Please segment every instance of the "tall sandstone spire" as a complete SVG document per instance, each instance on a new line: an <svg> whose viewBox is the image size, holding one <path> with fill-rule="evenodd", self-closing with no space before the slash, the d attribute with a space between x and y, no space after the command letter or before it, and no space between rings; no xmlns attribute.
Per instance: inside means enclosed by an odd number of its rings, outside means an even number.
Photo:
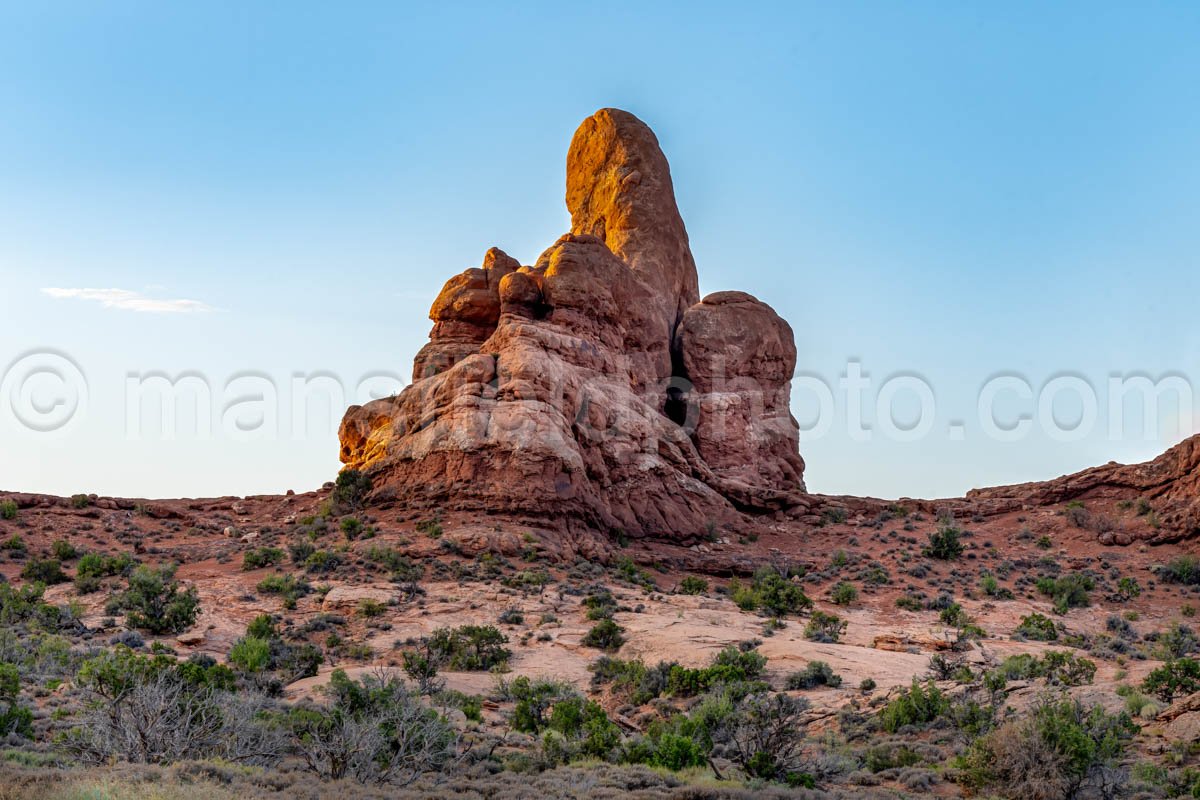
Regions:
<svg viewBox="0 0 1200 800"><path fill-rule="evenodd" d="M742 292L721 292L699 300L696 267L675 199L668 163L649 127L624 110L602 109L579 125L567 155L566 201L573 228L527 267L493 247L479 266L449 279L430 310L434 330L414 362L414 383L397 396L350 408L340 428L342 462L372 475L375 501L419 507L488 511L641 536L688 540L737 523L742 515L805 508L803 465L788 402L796 355L791 328L767 305Z"/></svg>

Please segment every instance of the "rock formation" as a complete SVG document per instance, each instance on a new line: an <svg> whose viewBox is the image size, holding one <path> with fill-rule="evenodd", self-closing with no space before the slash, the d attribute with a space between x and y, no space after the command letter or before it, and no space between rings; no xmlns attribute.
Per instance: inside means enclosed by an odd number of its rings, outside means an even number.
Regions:
<svg viewBox="0 0 1200 800"><path fill-rule="evenodd" d="M684 541L736 524L742 515L806 508L797 426L787 406L796 356L791 328L769 306L742 292L719 292L700 300L695 265L675 200L669 167L652 130L628 112L605 108L584 121L573 138L567 158L566 200L573 228L527 267L493 247L480 266L448 280L432 307L433 331L414 362L414 383L397 396L350 408L340 429L341 461L372 476L375 502L399 501L417 507L481 510Z"/></svg>
<svg viewBox="0 0 1200 800"><path fill-rule="evenodd" d="M1115 503L1141 500L1146 503L1146 516L1153 512L1152 523L1133 531L1117 529L1097 531L1103 544L1129 544L1135 539L1158 544L1193 538L1200 534L1200 434L1184 440L1157 458L1141 464L1124 465L1113 462L1047 481L971 490L967 495L967 501L1007 501L1028 508L1053 505L1076 500L1101 500Z"/></svg>

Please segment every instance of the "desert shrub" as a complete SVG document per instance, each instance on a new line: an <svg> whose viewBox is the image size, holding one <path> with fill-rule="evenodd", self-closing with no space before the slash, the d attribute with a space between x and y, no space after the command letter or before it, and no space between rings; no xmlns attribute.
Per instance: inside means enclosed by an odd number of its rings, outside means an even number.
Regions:
<svg viewBox="0 0 1200 800"><path fill-rule="evenodd" d="M129 575L127 590L111 599L105 608L108 613L125 612L127 623L132 627L142 629L156 635L182 632L192 625L200 612L198 596L193 586L182 590L180 583L174 579L175 567L168 565L159 568L139 567Z"/></svg>
<svg viewBox="0 0 1200 800"><path fill-rule="evenodd" d="M1154 636L1155 646L1155 655L1165 661L1190 655L1200 649L1200 641L1190 626L1176 623L1171 625L1164 631L1158 633Z"/></svg>
<svg viewBox="0 0 1200 800"><path fill-rule="evenodd" d="M328 689L332 701L326 706L305 703L291 709L287 719L287 726L293 745L306 767L321 778L333 780L350 777L361 783L407 785L425 773L444 770L458 758L458 738L452 726L434 711L422 705L418 696L410 693L398 679L385 675L371 675L354 682L341 670L334 670Z"/></svg>
<svg viewBox="0 0 1200 800"><path fill-rule="evenodd" d="M307 557L304 562L304 567L307 572L316 573L325 573L330 572L337 568L341 563L341 556L337 553L325 550L316 550Z"/></svg>
<svg viewBox="0 0 1200 800"><path fill-rule="evenodd" d="M937 530L929 535L929 545L922 551L925 556L941 560L955 560L961 556L964 548L960 540L962 531L951 522L946 521L941 524Z"/></svg>
<svg viewBox="0 0 1200 800"><path fill-rule="evenodd" d="M1034 800L1054 800L1074 798L1094 788L1103 796L1113 797L1115 772L1110 768L1121 758L1129 741L1138 730L1126 714L1107 714L1101 706L1084 707L1079 701L1065 698L1043 698L1028 717L1009 722L975 742L961 762L960 781L973 792Z"/></svg>
<svg viewBox="0 0 1200 800"><path fill-rule="evenodd" d="M68 541L59 539L53 542L51 548L51 552L52 556L60 561L69 561L75 559L79 554L75 546Z"/></svg>
<svg viewBox="0 0 1200 800"><path fill-rule="evenodd" d="M1138 581L1132 577L1126 576L1119 579L1117 585L1117 595L1120 601L1127 601L1139 597L1142 591Z"/></svg>
<svg viewBox="0 0 1200 800"><path fill-rule="evenodd" d="M831 599L833 603L843 606L847 606L854 602L858 597L858 589L851 583L843 581L835 585L831 591Z"/></svg>
<svg viewBox="0 0 1200 800"><path fill-rule="evenodd" d="M1077 656L1068 651L1049 651L1040 659L1031 654L1026 653L1010 656L1003 661L996 671L1007 680L1029 680L1044 678L1050 685L1069 686L1077 686L1092 683L1097 666L1091 660Z"/></svg>
<svg viewBox="0 0 1200 800"><path fill-rule="evenodd" d="M980 588L984 595L999 600L1009 600L1013 599L1013 595L1012 591L1000 585L998 580L994 575L987 574L982 577L980 581Z"/></svg>
<svg viewBox="0 0 1200 800"><path fill-rule="evenodd" d="M1071 573L1057 578L1046 576L1038 579L1036 583L1037 590L1042 594L1048 596L1053 600L1055 613L1064 614L1071 608L1080 608L1087 607L1090 602L1088 592L1094 588L1094 580L1089 576L1078 573Z"/></svg>
<svg viewBox="0 0 1200 800"><path fill-rule="evenodd" d="M767 659L753 650L742 650L730 645L718 653L708 667L698 668L687 668L676 664L670 665L667 672L666 691L673 696L684 697L698 696L718 685L739 683L756 680L764 674Z"/></svg>
<svg viewBox="0 0 1200 800"><path fill-rule="evenodd" d="M886 770L908 767L918 764L923 760L920 754L906 744L887 743L868 748L863 757L863 767L873 773L877 773Z"/></svg>
<svg viewBox="0 0 1200 800"><path fill-rule="evenodd" d="M729 758L741 768L748 777L764 780L781 781L796 785L812 785L812 778L803 772L804 714L809 706L807 701L787 695L762 692L749 695L740 702L719 728L715 737L723 746Z"/></svg>
<svg viewBox="0 0 1200 800"><path fill-rule="evenodd" d="M1050 685L1077 686L1092 683L1096 670L1096 664L1088 659L1077 656L1068 651L1050 651L1045 654L1040 662L1040 672Z"/></svg>
<svg viewBox="0 0 1200 800"><path fill-rule="evenodd" d="M18 702L20 691L20 676L16 664L0 662L0 737L14 734L32 739L33 733L32 724L33 718L32 711Z"/></svg>
<svg viewBox="0 0 1200 800"><path fill-rule="evenodd" d="M1058 626L1054 621L1044 615L1035 612L1024 616L1014 633L1028 639L1039 641L1056 641L1059 636Z"/></svg>
<svg viewBox="0 0 1200 800"><path fill-rule="evenodd" d="M945 655L938 653L930 657L928 669L930 675L937 680L954 680L960 683L970 682L975 676L965 658L960 655Z"/></svg>
<svg viewBox="0 0 1200 800"><path fill-rule="evenodd" d="M441 537L443 533L443 528L439 519L435 517L432 519L418 521L415 525L416 531L425 535L432 539L437 539Z"/></svg>
<svg viewBox="0 0 1200 800"><path fill-rule="evenodd" d="M334 490L331 495L331 500L337 508L352 511L359 509L372 488L371 478L358 470L352 469L345 469L336 477Z"/></svg>
<svg viewBox="0 0 1200 800"><path fill-rule="evenodd" d="M228 655L229 662L245 672L257 673L266 670L270 663L270 643L265 639L252 636L247 636L238 640L231 649Z"/></svg>
<svg viewBox="0 0 1200 800"><path fill-rule="evenodd" d="M914 678L909 690L903 692L888 704L879 715L879 723L887 732L894 733L904 726L918 726L925 725L935 720L949 709L949 700L931 680L924 687Z"/></svg>
<svg viewBox="0 0 1200 800"><path fill-rule="evenodd" d="M828 663L821 661L810 661L802 671L795 672L788 676L786 686L787 690L805 690L820 686L839 687L842 683L842 678L834 672Z"/></svg>
<svg viewBox="0 0 1200 800"><path fill-rule="evenodd" d="M308 594L312 591L311 587L305 579L296 577L290 574L276 573L262 579L257 585L257 589L260 593L278 595L282 598L284 607L288 609L294 609L299 598Z"/></svg>
<svg viewBox="0 0 1200 800"><path fill-rule="evenodd" d="M539 591L549 584L553 582L552 576L546 571L542 569L528 569L519 571L511 575L506 576L500 581L503 585L526 592L535 590Z"/></svg>
<svg viewBox="0 0 1200 800"><path fill-rule="evenodd" d="M707 765L712 742L704 743L699 738L705 734L698 725L683 715L676 715L665 723L651 724L646 736L626 743L621 756L622 762L645 764L676 771Z"/></svg>
<svg viewBox="0 0 1200 800"><path fill-rule="evenodd" d="M38 559L34 558L27 562L21 572L21 577L26 580L51 585L67 582L69 578L63 571L60 562L56 559Z"/></svg>
<svg viewBox="0 0 1200 800"><path fill-rule="evenodd" d="M587 609L586 618L593 621L611 618L617 607L616 599L608 589L601 589L586 595L581 604Z"/></svg>
<svg viewBox="0 0 1200 800"><path fill-rule="evenodd" d="M615 652L624 644L625 640L623 633L624 629L611 618L601 620L584 635L582 642L584 646L596 648L608 652Z"/></svg>
<svg viewBox="0 0 1200 800"><path fill-rule="evenodd" d="M1168 704L1177 696L1193 693L1200 690L1200 662L1186 657L1169 661L1149 673L1141 685L1142 690L1152 694Z"/></svg>
<svg viewBox="0 0 1200 800"><path fill-rule="evenodd" d="M272 547L260 547L246 551L243 556L242 570L248 571L274 565L282 562L285 555L283 549Z"/></svg>
<svg viewBox="0 0 1200 800"><path fill-rule="evenodd" d="M877 684L875 680L871 678L864 678L859 685L859 689L865 692L869 692L874 690L877 688Z"/></svg>
<svg viewBox="0 0 1200 800"><path fill-rule="evenodd" d="M656 667L648 667L640 660L625 661L607 656L602 656L587 668L593 673L592 682L593 689L608 686L614 696L623 698L635 705L642 705L659 696L668 690L670 671L679 665L673 663L661 662Z"/></svg>
<svg viewBox="0 0 1200 800"><path fill-rule="evenodd" d="M406 675L417 684L418 691L422 694L433 694L440 691L445 683L437 679L442 664L442 656L440 652L435 652L431 650L426 639L417 649L409 649L402 652L402 666Z"/></svg>
<svg viewBox="0 0 1200 800"><path fill-rule="evenodd" d="M0 502L0 518L7 520L12 520L16 518L18 513L18 506L14 501L7 499Z"/></svg>
<svg viewBox="0 0 1200 800"><path fill-rule="evenodd" d="M913 611L920 611L925 607L920 598L906 594L897 598L895 602L896 607L904 610Z"/></svg>
<svg viewBox="0 0 1200 800"><path fill-rule="evenodd" d="M748 611L758 610L770 616L783 617L811 607L812 602L798 585L789 580L777 570L772 567L764 567L755 572L751 585L747 586L736 580L730 582L729 591L731 599L741 608Z"/></svg>
<svg viewBox="0 0 1200 800"><path fill-rule="evenodd" d="M84 662L76 679L86 695L83 713L77 719L79 723L62 738L62 747L85 762L106 763L116 759L139 763L167 763L186 758L218 758L242 764L273 765L284 751L282 732L265 720L270 705L262 695L248 692L234 693L234 673L207 657L181 662L163 655L142 656L119 646Z"/></svg>
<svg viewBox="0 0 1200 800"><path fill-rule="evenodd" d="M1200 585L1200 558L1189 554L1177 557L1164 566L1158 567L1155 571L1159 578L1165 582L1188 585Z"/></svg>
<svg viewBox="0 0 1200 800"><path fill-rule="evenodd" d="M688 575L683 578L679 585L679 592L688 595L697 595L704 594L708 591L709 585L707 581L696 576Z"/></svg>
<svg viewBox="0 0 1200 800"><path fill-rule="evenodd" d="M456 708L463 712L465 719L476 722L482 722L483 698L477 695L468 695L462 692L454 690L443 690L437 694L436 700L444 705Z"/></svg>
<svg viewBox="0 0 1200 800"><path fill-rule="evenodd" d="M650 574L639 566L628 556L620 556L614 564L613 570L617 577L624 581L652 590L656 588L656 584Z"/></svg>
<svg viewBox="0 0 1200 800"><path fill-rule="evenodd" d="M8 551L19 555L24 555L27 551L27 545L23 537L19 534L13 534L12 536L0 543L0 549Z"/></svg>
<svg viewBox="0 0 1200 800"><path fill-rule="evenodd" d="M359 604L357 608L358 615L365 618L374 618L382 615L386 612L388 605L384 602L368 598L364 598Z"/></svg>
<svg viewBox="0 0 1200 800"><path fill-rule="evenodd" d="M135 560L129 554L109 555L97 553L87 553L81 556L76 566L76 576L74 582L76 590L84 594L96 591L100 588L102 579L106 577L127 574L136 564Z"/></svg>
<svg viewBox="0 0 1200 800"><path fill-rule="evenodd" d="M512 652L503 646L509 639L494 626L465 625L455 628L441 628L434 631L427 640L430 654L448 669L456 671L486 671L505 667Z"/></svg>
<svg viewBox="0 0 1200 800"><path fill-rule="evenodd" d="M515 702L509 721L514 730L538 735L547 728L549 721L549 711L558 702L578 695L574 688L566 682L547 679L534 679L524 676L519 676L503 686L505 696Z"/></svg>
<svg viewBox="0 0 1200 800"><path fill-rule="evenodd" d="M344 517L340 524L340 528L343 534L349 539L354 539L363 531L363 523L356 517Z"/></svg>
<svg viewBox="0 0 1200 800"><path fill-rule="evenodd" d="M542 747L544 757L549 763L563 764L580 759L592 759L607 760L616 750L622 739L620 730L609 718L600 705L575 694L554 704L549 717L548 728L543 737Z"/></svg>
<svg viewBox="0 0 1200 800"><path fill-rule="evenodd" d="M826 613L818 610L813 612L804 630L804 635L806 639L817 642L836 643L847 627L847 623L836 615Z"/></svg>

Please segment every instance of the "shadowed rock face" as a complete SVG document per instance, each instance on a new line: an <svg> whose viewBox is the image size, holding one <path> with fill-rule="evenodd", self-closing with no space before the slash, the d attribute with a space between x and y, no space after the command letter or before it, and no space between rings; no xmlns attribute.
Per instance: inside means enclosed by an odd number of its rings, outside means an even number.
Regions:
<svg viewBox="0 0 1200 800"><path fill-rule="evenodd" d="M398 396L350 408L340 428L342 462L372 474L376 501L450 509L473 509L563 521L584 526L686 540L738 523L741 514L806 508L797 426L787 407L796 355L791 328L769 306L742 292L720 292L699 301L695 264L675 201L669 167L650 128L628 112L604 108L583 122L573 138L567 160L567 202L573 229L527 267L494 247L480 267L451 278L433 304L431 337L414 361L414 383Z"/></svg>

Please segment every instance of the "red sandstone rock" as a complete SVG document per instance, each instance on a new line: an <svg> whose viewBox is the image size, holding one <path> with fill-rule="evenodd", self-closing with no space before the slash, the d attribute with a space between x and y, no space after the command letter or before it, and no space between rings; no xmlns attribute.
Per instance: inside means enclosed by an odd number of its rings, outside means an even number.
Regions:
<svg viewBox="0 0 1200 800"><path fill-rule="evenodd" d="M627 533L688 540L738 522L742 513L775 510L801 502L803 465L787 400L796 355L791 330L768 306L743 293L718 293L699 303L695 265L675 202L668 164L649 128L627 112L605 109L586 120L575 135L568 156L567 199L573 230L524 268L497 249L490 250L482 266L450 279L430 310L435 329L414 363L414 383L399 395L348 410L340 432L342 462L373 475L376 501L398 500L410 505L527 515ZM737 380L731 385L719 379L718 370Z"/></svg>
<svg viewBox="0 0 1200 800"><path fill-rule="evenodd" d="M1178 541L1196 536L1200 529L1200 436L1192 436L1150 462L1123 466L1114 462L1048 481L972 490L967 495L967 501L1015 501L1027 507L1053 505L1078 499L1110 501L1110 505L1121 501L1146 500L1153 512L1152 523L1143 518L1144 528L1133 532L1120 530L1099 531L1098 535L1104 544L1130 544L1136 539L1155 544Z"/></svg>

